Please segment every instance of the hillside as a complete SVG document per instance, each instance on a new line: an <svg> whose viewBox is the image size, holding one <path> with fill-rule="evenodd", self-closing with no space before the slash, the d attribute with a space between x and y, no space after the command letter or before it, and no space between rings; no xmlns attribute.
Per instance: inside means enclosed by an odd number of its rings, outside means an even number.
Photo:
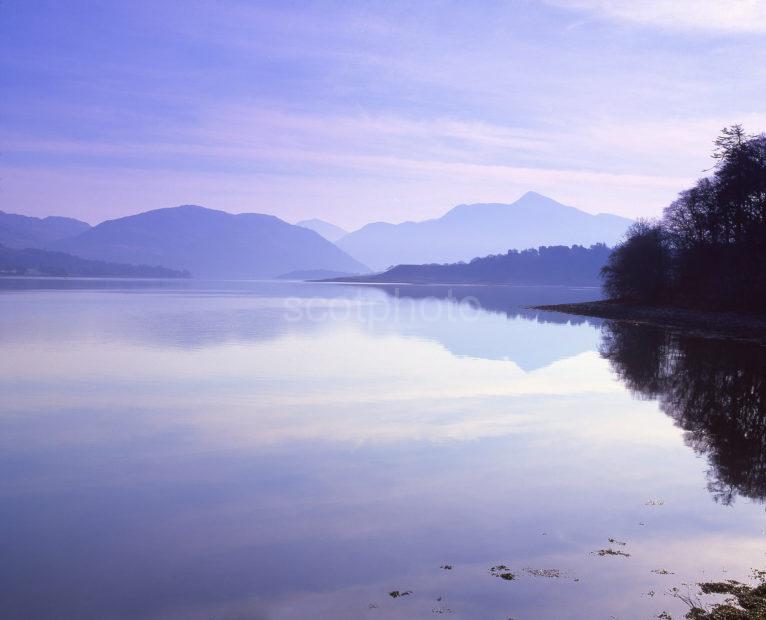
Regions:
<svg viewBox="0 0 766 620"><path fill-rule="evenodd" d="M320 219L308 219L296 223L296 226L307 228L316 232L326 239L334 243L335 242L342 237L348 234L348 231L336 225Z"/></svg>
<svg viewBox="0 0 766 620"><path fill-rule="evenodd" d="M553 245L567 245L578 244L587 246L598 243L613 245L619 241L631 223L629 219L607 214L593 215L562 204L534 192L529 192L512 204L477 204L457 206L440 218L421 222L408 222L400 224L376 223L370 224L341 238L336 244L351 255L373 268L382 269L398 264L452 263L506 251L510 247L520 248Z"/></svg>
<svg viewBox="0 0 766 620"><path fill-rule="evenodd" d="M42 218L6 213L0 210L0 244L8 248L41 248L54 241L77 235L90 228L89 224L72 218L53 216Z"/></svg>
<svg viewBox="0 0 766 620"><path fill-rule="evenodd" d="M598 244L587 248L580 246L542 246L537 249L511 250L506 253L477 258L467 263L412 265L399 265L379 274L346 278L338 278L333 281L385 283L440 284L539 284L593 286L600 284L600 271L610 255L610 249L605 244Z"/></svg>
<svg viewBox="0 0 766 620"><path fill-rule="evenodd" d="M291 271L318 269L355 273L366 272L367 268L313 231L287 223L273 216L253 213L233 214L190 205L161 209L104 222L75 237L52 243L51 248L68 252L85 258L125 263L159 265L180 270L188 270L195 277L224 278L272 278Z"/></svg>
<svg viewBox="0 0 766 620"><path fill-rule="evenodd" d="M111 263L84 259L61 252L55 252L36 249L17 249L0 246L0 275L55 276L164 278L175 278L188 277L188 273L154 266Z"/></svg>

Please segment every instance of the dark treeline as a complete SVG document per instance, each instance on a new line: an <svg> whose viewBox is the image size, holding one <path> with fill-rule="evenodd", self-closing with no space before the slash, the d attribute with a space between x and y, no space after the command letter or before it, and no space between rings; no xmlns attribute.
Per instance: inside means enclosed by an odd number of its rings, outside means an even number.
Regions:
<svg viewBox="0 0 766 620"><path fill-rule="evenodd" d="M536 249L510 250L506 253L475 258L469 262L417 265L398 265L381 274L345 279L349 281L382 282L468 284L555 284L598 285L600 281L600 272L610 254L610 250L605 244L597 244L588 248L581 246L542 246Z"/></svg>
<svg viewBox="0 0 766 620"><path fill-rule="evenodd" d="M150 278L178 278L189 277L189 273L157 266L133 265L84 259L65 253L34 249L20 249L8 248L0 245L0 275L28 275L90 277L127 277Z"/></svg>
<svg viewBox="0 0 766 620"><path fill-rule="evenodd" d="M627 301L663 305L674 305L719 310L766 311L766 135L748 136L738 124L724 130L715 143L713 175L699 180L695 186L681 193L678 199L666 208L660 222L640 221L631 227L625 241L616 247L603 271L605 290L611 297Z"/></svg>
<svg viewBox="0 0 766 620"><path fill-rule="evenodd" d="M725 504L731 504L737 495L766 502L766 348L755 344L709 339L675 336L664 330L615 322L605 324L601 353L611 364L615 372L632 392L642 397L659 400L661 409L685 432L685 442L696 451L706 456L710 465L708 476L708 488L716 500Z"/></svg>

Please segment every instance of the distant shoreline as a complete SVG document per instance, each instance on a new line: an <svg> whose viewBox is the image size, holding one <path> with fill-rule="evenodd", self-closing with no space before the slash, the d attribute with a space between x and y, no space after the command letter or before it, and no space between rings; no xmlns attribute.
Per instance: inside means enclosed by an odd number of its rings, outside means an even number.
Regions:
<svg viewBox="0 0 766 620"><path fill-rule="evenodd" d="M533 306L532 309L601 318L616 321L658 327L686 335L708 338L736 340L757 343L766 346L766 317L751 315L722 312L704 311L679 308L634 305L608 300L600 301Z"/></svg>
<svg viewBox="0 0 766 620"><path fill-rule="evenodd" d="M346 284L355 285L396 286L441 287L484 287L491 288L496 287L537 288L541 287L550 288L601 289L600 283L592 282L574 284L568 283L502 282L480 281L471 282L465 281L407 281L363 279L362 275L347 278L310 279L302 281L311 283Z"/></svg>

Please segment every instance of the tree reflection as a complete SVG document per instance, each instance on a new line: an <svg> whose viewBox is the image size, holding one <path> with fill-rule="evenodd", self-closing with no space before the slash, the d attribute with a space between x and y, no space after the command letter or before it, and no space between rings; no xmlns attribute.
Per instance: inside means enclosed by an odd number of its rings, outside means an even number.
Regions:
<svg viewBox="0 0 766 620"><path fill-rule="evenodd" d="M707 457L710 467L708 474L708 488L718 503L731 504L738 495L766 502L766 347L754 344L676 336L662 330L619 323L605 324L601 353L611 364L614 371L637 397L659 400L661 409L684 431L686 444Z"/></svg>

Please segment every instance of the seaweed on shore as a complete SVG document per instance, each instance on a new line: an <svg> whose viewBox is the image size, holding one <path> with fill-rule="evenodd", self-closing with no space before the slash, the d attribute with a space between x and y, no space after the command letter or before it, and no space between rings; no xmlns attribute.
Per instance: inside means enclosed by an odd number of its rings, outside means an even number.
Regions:
<svg viewBox="0 0 766 620"><path fill-rule="evenodd" d="M602 549L593 552L592 553L602 557L607 556L617 556L630 557L630 554L619 550L615 550L610 548Z"/></svg>
<svg viewBox="0 0 766 620"><path fill-rule="evenodd" d="M397 598L410 595L413 594L411 590L402 591L396 590L394 590L388 593L391 598Z"/></svg>
<svg viewBox="0 0 766 620"><path fill-rule="evenodd" d="M683 594L679 588L671 588L670 593L687 604L690 608L685 617L689 620L762 620L766 618L766 571L753 570L754 584L748 584L733 580L728 580L716 582L702 582L697 584L701 595L710 595L725 596L724 600L707 606L696 597L688 593Z"/></svg>
<svg viewBox="0 0 766 620"><path fill-rule="evenodd" d="M557 569L541 569L525 568L524 571L532 576L552 578L560 578L562 575L561 571Z"/></svg>
<svg viewBox="0 0 766 620"><path fill-rule="evenodd" d="M516 576L507 566L503 565L496 565L489 569L490 574L494 576L502 579L508 581L515 580Z"/></svg>

